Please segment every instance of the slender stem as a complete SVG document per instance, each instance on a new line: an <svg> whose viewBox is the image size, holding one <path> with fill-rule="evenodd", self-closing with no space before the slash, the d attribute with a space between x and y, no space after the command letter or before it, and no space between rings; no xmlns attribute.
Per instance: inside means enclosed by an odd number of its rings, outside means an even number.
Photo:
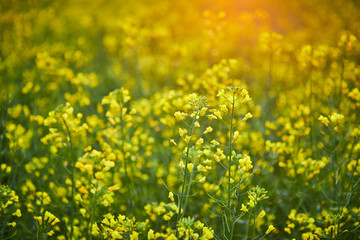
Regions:
<svg viewBox="0 0 360 240"><path fill-rule="evenodd" d="M247 221L246 232L246 237L248 237L249 233L250 224L251 218L251 214L249 211L248 223Z"/></svg>
<svg viewBox="0 0 360 240"><path fill-rule="evenodd" d="M334 130L332 127L331 134L331 142L332 146L331 153L331 159L333 171L333 185L334 189L333 194L333 198L336 202L337 206L339 202L338 203L337 186L337 180L336 159L336 155L334 151L336 151L334 131Z"/></svg>
<svg viewBox="0 0 360 240"><path fill-rule="evenodd" d="M179 222L183 217L185 213L185 208L184 208L182 213L181 211L183 207L184 198L186 198L189 196L184 196L186 185L186 179L188 171L187 167L188 167L189 154L189 150L191 145L191 139L190 140L187 144L187 148L185 160L185 165L184 174L182 182L182 188L180 198L178 202L178 208L179 210L177 218L177 222ZM199 109L197 109L193 118L192 121L189 131L189 136L191 137L194 126L195 121L199 111ZM178 232L176 229L176 234L178 237ZM189 187L190 189L190 184Z"/></svg>
<svg viewBox="0 0 360 240"><path fill-rule="evenodd" d="M307 78L310 83L309 104L311 117L310 120L310 139L310 143L312 151L312 157L314 157L314 153L315 151L314 146L315 148L314 141L314 128L313 128L315 120L314 121L313 107L314 109L313 102L313 90L312 71L312 63L311 65L312 59L312 51L311 53L311 60Z"/></svg>
<svg viewBox="0 0 360 240"><path fill-rule="evenodd" d="M193 181L194 171L193 169L191 173L190 172L190 177L187 190L186 193L186 195L185 196L189 196L190 194L191 186ZM183 208L183 212L185 212L187 205L189 197L186 197L185 200L184 206ZM195 157L193 160L193 164L195 167Z"/></svg>
<svg viewBox="0 0 360 240"><path fill-rule="evenodd" d="M337 170L338 172L337 165L337 149L335 145L335 132L332 126L331 133L331 142L332 146L331 153L331 159L333 171L333 194L333 198L336 204L337 210L338 208L338 212L340 215L340 202L338 192L339 191L338 186L338 177ZM334 233L335 239L336 239L339 233L341 216L340 216L335 226Z"/></svg>
<svg viewBox="0 0 360 240"><path fill-rule="evenodd" d="M89 228L88 226L89 232L89 239L92 240L92 235L91 231L94 217L94 213L96 206L98 196L97 192L98 184L96 184L95 187L95 192L94 197L92 202L92 206L90 215Z"/></svg>
<svg viewBox="0 0 360 240"><path fill-rule="evenodd" d="M38 227L37 228L37 235L36 239L39 240L40 240L40 233L39 228L41 227L39 223L37 223Z"/></svg>
<svg viewBox="0 0 360 240"><path fill-rule="evenodd" d="M70 150L70 157L71 175L71 183L72 181L71 188L71 209L72 207L70 222L71 227L70 231L70 235L69 238L72 239L73 239L73 227L74 217L75 209L74 211L75 203L74 197L75 193L75 172L74 161L73 150L72 139L71 134L69 128L65 119L61 116L61 117L66 128L66 129L68 136L68 142Z"/></svg>
<svg viewBox="0 0 360 240"><path fill-rule="evenodd" d="M338 110L341 111L341 105L342 91L342 87L344 80L345 67L346 51L345 47L343 47L343 54L341 64L340 82L339 92L338 103Z"/></svg>
<svg viewBox="0 0 360 240"><path fill-rule="evenodd" d="M256 219L255 210L254 208L253 221L253 236L255 239L256 231Z"/></svg>
<svg viewBox="0 0 360 240"><path fill-rule="evenodd" d="M231 228L230 239L233 239L233 236L236 222L234 221L233 220Z"/></svg>
<svg viewBox="0 0 360 240"><path fill-rule="evenodd" d="M267 104L268 106L266 107L269 107L269 93L271 88L272 82L272 78L273 72L272 74L273 70L272 72L273 64L273 51L271 46L271 51L269 53L269 62L268 77L266 97L267 97Z"/></svg>
<svg viewBox="0 0 360 240"><path fill-rule="evenodd" d="M231 228L229 233L230 235L229 240L232 240L233 236L235 222L234 224L234 218L231 203L231 174L232 158L232 154L233 130L233 121L234 117L235 99L235 92L232 97L233 97L232 102L231 116L230 123L230 127L229 146L229 155L228 160L229 158L228 165L228 201L227 206L229 213L228 217L229 215L230 224Z"/></svg>
<svg viewBox="0 0 360 240"><path fill-rule="evenodd" d="M238 221L240 216L236 216L236 209L237 211L239 200L238 202L236 198L233 214L233 220L231 232L230 237L230 239L232 239L234 234L235 225L237 221Z"/></svg>
<svg viewBox="0 0 360 240"><path fill-rule="evenodd" d="M124 146L125 137L124 134L124 118L122 113L122 109L121 108L120 118L120 122L121 122L120 126L121 130L121 146L120 144L121 151L123 155L124 161L124 167L125 177L126 181L130 179L128 179L127 164L127 161L125 157Z"/></svg>
<svg viewBox="0 0 360 240"><path fill-rule="evenodd" d="M129 193L128 202L128 206L127 210L131 211L133 208L134 202L134 198L131 196L133 195L132 190L133 192L132 186L132 182L128 173L128 163L125 152L124 148L125 136L125 128L124 121L125 119L123 113L122 107L124 106L124 102L122 100L121 102L121 106L122 106L120 111L120 125L121 137L121 141L120 148L123 155L124 166L125 180L128 184L128 195Z"/></svg>
<svg viewBox="0 0 360 240"><path fill-rule="evenodd" d="M229 153L228 170L228 207L230 210L231 202L231 174L232 156L232 149L233 127L234 109L235 95L233 95L232 108L231 112L230 129L229 149Z"/></svg>

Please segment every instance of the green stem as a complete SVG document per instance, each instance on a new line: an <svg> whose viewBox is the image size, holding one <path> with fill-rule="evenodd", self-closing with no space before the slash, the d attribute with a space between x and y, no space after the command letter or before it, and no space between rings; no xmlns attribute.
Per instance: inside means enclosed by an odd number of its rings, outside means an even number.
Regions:
<svg viewBox="0 0 360 240"><path fill-rule="evenodd" d="M250 224L251 218L251 214L249 211L248 223L247 221L246 232L246 239L248 237L249 233Z"/></svg>
<svg viewBox="0 0 360 240"><path fill-rule="evenodd" d="M256 219L255 210L254 208L253 221L253 238L255 238L256 232Z"/></svg>
<svg viewBox="0 0 360 240"><path fill-rule="evenodd" d="M122 109L121 111L120 118L121 125L120 123L121 133L121 145L120 147L123 155L124 161L124 166L125 178L127 182L129 179L128 173L127 170L127 161L125 157L124 146L125 137L124 134L125 134L124 131L124 118L122 113Z"/></svg>
<svg viewBox="0 0 360 240"><path fill-rule="evenodd" d="M191 187L193 180L194 174L194 170L192 170L191 174L190 172L190 177L187 190L186 193L185 197L186 195L187 197L186 196L184 206L183 208L183 212L185 212L185 210L186 210L189 197L188 197L190 194ZM195 167L195 159L193 159L193 164Z"/></svg>
<svg viewBox="0 0 360 240"><path fill-rule="evenodd" d="M230 131L229 148L229 153L228 170L228 207L230 210L231 202L231 174L232 156L232 150L233 126L234 110L234 106L235 96L233 96L232 109L231 114L230 127Z"/></svg>
<svg viewBox="0 0 360 240"><path fill-rule="evenodd" d="M345 67L346 51L345 47L343 47L343 54L341 64L341 65L340 82L338 102L338 109L340 113L341 110L341 105L342 91L342 87L344 79Z"/></svg>
<svg viewBox="0 0 360 240"><path fill-rule="evenodd" d="M232 151L233 131L233 121L234 117L235 99L235 93L233 96L232 103L231 116L230 123L230 127L229 146L229 155L228 160L229 158L228 165L228 198L227 207L229 212L228 217L230 221L231 225L231 229L229 233L231 235L230 236L229 240L232 240L233 236L234 228L234 217L232 216L233 214L231 208L231 176L232 156Z"/></svg>
<svg viewBox="0 0 360 240"><path fill-rule="evenodd" d="M90 216L89 226L88 227L89 231L88 235L89 233L89 239L92 240L92 236L91 231L94 217L94 213L96 206L98 196L97 192L98 184L96 184L95 187L95 192L93 200L92 205Z"/></svg>
<svg viewBox="0 0 360 240"><path fill-rule="evenodd" d="M120 148L123 155L124 164L125 182L129 183L128 186L128 195L129 193L128 202L128 208L127 208L129 212L132 210L133 206L132 187L132 182L128 173L128 163L125 152L124 148L125 136L125 132L124 117L123 112L121 107L120 120L121 142ZM124 104L122 100L121 105L122 107Z"/></svg>
<svg viewBox="0 0 360 240"><path fill-rule="evenodd" d="M39 240L40 240L40 233L39 228L41 227L39 223L37 223L38 227L37 228L37 235L36 239Z"/></svg>
<svg viewBox="0 0 360 240"><path fill-rule="evenodd" d="M190 140L187 144L187 148L185 161L185 165L184 174L182 182L182 188L180 198L178 204L178 208L179 210L177 218L177 222L179 222L183 217L185 213L185 206L182 213L181 211L185 200L187 197L188 199L188 195L184 196L186 185L186 179L188 172L188 168L187 170L188 165L189 155L189 150L191 146L191 138ZM193 118L192 121L189 132L189 136L191 137L194 126L195 121L199 111L199 109L197 109ZM176 234L178 237L178 232L176 229ZM190 184L188 188L192 187L191 186Z"/></svg>
<svg viewBox="0 0 360 240"><path fill-rule="evenodd" d="M314 128L313 128L315 120L314 121L313 107L314 109L313 102L313 89L312 72L312 64L310 64L308 75L308 80L310 83L310 89L309 104L311 117L310 120L310 132L310 143L312 151L312 157L314 157L315 148L314 141ZM312 60L312 56L311 54L311 58Z"/></svg>
<svg viewBox="0 0 360 240"><path fill-rule="evenodd" d="M68 142L70 150L70 157L71 175L71 182L72 180L71 189L71 209L72 207L70 222L71 227L70 231L70 235L69 238L72 239L73 239L73 226L75 210L74 208L75 206L74 194L75 196L75 172L74 161L73 150L72 139L71 134L69 128L65 119L61 116L62 119L66 128L67 133L69 138Z"/></svg>
<svg viewBox="0 0 360 240"><path fill-rule="evenodd" d="M231 228L230 239L233 239L233 236L236 222L234 221L233 220Z"/></svg>

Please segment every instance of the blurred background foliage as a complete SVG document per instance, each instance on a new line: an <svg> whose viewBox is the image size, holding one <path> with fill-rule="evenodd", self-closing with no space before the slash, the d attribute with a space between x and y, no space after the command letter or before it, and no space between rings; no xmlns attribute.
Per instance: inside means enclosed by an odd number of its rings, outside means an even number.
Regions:
<svg viewBox="0 0 360 240"><path fill-rule="evenodd" d="M82 0L66 1L2 0L0 4L0 186L0 238L31 239L88 239L93 238L130 239L172 239L176 238L209 239L359 239L359 157L360 145L358 141L360 112L359 73L360 2L355 0L301 0L296 1L274 0L221 1L217 0L170 1L160 0L108 1L102 0L86 1ZM232 107L218 94L229 86L241 86L243 97L249 95L253 101L241 104L234 115L230 115ZM199 100L198 95L207 97L207 107L200 120L193 118L205 105L189 105ZM258 205L250 202L255 193L266 195ZM231 219L235 226L233 234L225 226ZM178 206L184 207L184 216L176 218ZM185 159L193 159L192 167L183 167ZM241 217L235 221L229 207ZM187 196L180 192L182 187L188 189Z"/></svg>

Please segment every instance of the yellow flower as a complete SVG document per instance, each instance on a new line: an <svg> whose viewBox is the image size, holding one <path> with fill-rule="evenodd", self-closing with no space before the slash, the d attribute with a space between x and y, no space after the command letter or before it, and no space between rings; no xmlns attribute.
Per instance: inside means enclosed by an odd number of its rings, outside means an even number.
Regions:
<svg viewBox="0 0 360 240"><path fill-rule="evenodd" d="M213 128L209 126L210 127L205 128L207 129L202 133L205 134L206 134L213 131Z"/></svg>
<svg viewBox="0 0 360 240"><path fill-rule="evenodd" d="M207 110L207 108L203 107L205 108L202 108L199 115L201 116L205 115L205 114Z"/></svg>
<svg viewBox="0 0 360 240"><path fill-rule="evenodd" d="M115 184L115 185L110 186L106 189L111 192L112 192L116 191L120 189L120 185L119 184Z"/></svg>
<svg viewBox="0 0 360 240"><path fill-rule="evenodd" d="M269 225L268 230L267 228L266 234L268 234L272 232L275 228L273 225Z"/></svg>
<svg viewBox="0 0 360 240"><path fill-rule="evenodd" d="M42 226L42 217L40 216L34 216L34 219L38 221L40 226L41 224Z"/></svg>
<svg viewBox="0 0 360 240"><path fill-rule="evenodd" d="M203 138L199 138L196 143L196 146L201 146L199 145L203 144L204 141Z"/></svg>
<svg viewBox="0 0 360 240"><path fill-rule="evenodd" d="M185 142L188 143L190 142L191 138L192 137L187 135L185 138Z"/></svg>
<svg viewBox="0 0 360 240"><path fill-rule="evenodd" d="M167 213L163 215L163 219L166 221L169 221L171 219L171 215L168 213Z"/></svg>
<svg viewBox="0 0 360 240"><path fill-rule="evenodd" d="M83 217L84 215L85 217L86 211L86 209L84 208L82 208L79 210Z"/></svg>
<svg viewBox="0 0 360 240"><path fill-rule="evenodd" d="M112 238L115 239L122 239L123 238L121 234L117 231L113 231L111 235Z"/></svg>
<svg viewBox="0 0 360 240"><path fill-rule="evenodd" d="M345 117L341 114L337 113L333 113L330 117L331 122L334 123L340 123L344 118Z"/></svg>
<svg viewBox="0 0 360 240"><path fill-rule="evenodd" d="M172 234L165 239L166 240L177 240L178 238L173 234Z"/></svg>
<svg viewBox="0 0 360 240"><path fill-rule="evenodd" d="M318 119L320 121L326 126L330 125L329 124L329 119L328 118L323 116L324 115L320 115Z"/></svg>
<svg viewBox="0 0 360 240"><path fill-rule="evenodd" d="M115 162L113 161L105 161L104 166L104 167L103 171L107 171L114 167L115 166Z"/></svg>
<svg viewBox="0 0 360 240"><path fill-rule="evenodd" d="M154 232L153 228L152 230L151 228L148 232L148 234L147 238L150 239L154 238L155 237Z"/></svg>
<svg viewBox="0 0 360 240"><path fill-rule="evenodd" d="M240 134L239 131L235 131L233 137L233 138L234 143L236 141L240 138Z"/></svg>
<svg viewBox="0 0 360 240"><path fill-rule="evenodd" d="M85 194L85 195L89 193L85 186L82 186L78 189L80 193ZM82 201L80 194L77 198L80 198L78 199L76 200Z"/></svg>
<svg viewBox="0 0 360 240"><path fill-rule="evenodd" d="M247 207L243 204L242 205L241 210L245 212L249 212L248 211Z"/></svg>
<svg viewBox="0 0 360 240"><path fill-rule="evenodd" d="M291 234L291 229L287 227L285 227L284 230L286 232L289 234Z"/></svg>
<svg viewBox="0 0 360 240"><path fill-rule="evenodd" d="M16 212L15 212L11 215L15 216L20 217L22 216L20 209L17 209Z"/></svg>
<svg viewBox="0 0 360 240"><path fill-rule="evenodd" d="M174 144L176 147L177 145L177 144L174 139L170 139L170 142Z"/></svg>
<svg viewBox="0 0 360 240"><path fill-rule="evenodd" d="M224 95L225 91L224 89L221 89L217 94L216 96L219 97Z"/></svg>
<svg viewBox="0 0 360 240"><path fill-rule="evenodd" d="M248 203L248 204L250 207L254 207L255 204L253 200L251 198Z"/></svg>
<svg viewBox="0 0 360 240"><path fill-rule="evenodd" d="M15 227L16 226L16 222L10 222L12 223L8 223L8 227L9 226Z"/></svg>
<svg viewBox="0 0 360 240"><path fill-rule="evenodd" d="M110 153L107 157L106 159L112 161L116 160L116 157L114 153Z"/></svg>
<svg viewBox="0 0 360 240"><path fill-rule="evenodd" d="M57 223L61 221L57 218L55 218L53 222L52 221L51 225L55 225Z"/></svg>
<svg viewBox="0 0 360 240"><path fill-rule="evenodd" d="M249 119L253 117L254 116L250 113L247 113L243 119L243 121L247 121Z"/></svg>
<svg viewBox="0 0 360 240"><path fill-rule="evenodd" d="M263 210L259 213L258 218L263 218L266 214L267 213Z"/></svg>
<svg viewBox="0 0 360 240"><path fill-rule="evenodd" d="M206 179L205 175L204 177L202 177L199 181L200 183L204 183Z"/></svg>
<svg viewBox="0 0 360 240"><path fill-rule="evenodd" d="M220 105L220 109L224 112L228 112L227 106L225 105Z"/></svg>
<svg viewBox="0 0 360 240"><path fill-rule="evenodd" d="M190 162L187 166L188 171L191 172L192 172L192 171L194 167L195 166L191 163Z"/></svg>
<svg viewBox="0 0 360 240"><path fill-rule="evenodd" d="M94 223L92 224L91 233L92 235L97 236L99 235L99 230L100 230L96 223Z"/></svg>
<svg viewBox="0 0 360 240"><path fill-rule="evenodd" d="M210 120L214 119L218 119L217 118L214 114L209 114L211 115L207 115L208 119Z"/></svg>
<svg viewBox="0 0 360 240"><path fill-rule="evenodd" d="M214 232L207 227L205 227L201 230L203 230L203 234L206 239L212 239L214 237L213 233Z"/></svg>
<svg viewBox="0 0 360 240"><path fill-rule="evenodd" d="M186 134L187 131L181 128L179 128L179 135L182 136L185 134Z"/></svg>
<svg viewBox="0 0 360 240"><path fill-rule="evenodd" d="M168 196L171 201L174 201L174 194L171 192L170 191Z"/></svg>
<svg viewBox="0 0 360 240"><path fill-rule="evenodd" d="M99 171L95 173L95 178L98 180L104 179L105 177L104 173L100 171Z"/></svg>
<svg viewBox="0 0 360 240"><path fill-rule="evenodd" d="M222 118L220 111L216 110L214 113L214 114L217 118L221 120Z"/></svg>
<svg viewBox="0 0 360 240"><path fill-rule="evenodd" d="M184 120L187 116L187 114L179 111L177 111L177 113L176 111L174 115L175 117L178 121Z"/></svg>
<svg viewBox="0 0 360 240"><path fill-rule="evenodd" d="M46 210L44 220L50 222L57 217L54 216L54 215L47 211Z"/></svg>
<svg viewBox="0 0 360 240"><path fill-rule="evenodd" d="M130 240L138 240L139 233L135 231L134 230L130 236Z"/></svg>
<svg viewBox="0 0 360 240"><path fill-rule="evenodd" d="M243 101L241 102L245 104L251 101L253 99L248 95L246 95Z"/></svg>

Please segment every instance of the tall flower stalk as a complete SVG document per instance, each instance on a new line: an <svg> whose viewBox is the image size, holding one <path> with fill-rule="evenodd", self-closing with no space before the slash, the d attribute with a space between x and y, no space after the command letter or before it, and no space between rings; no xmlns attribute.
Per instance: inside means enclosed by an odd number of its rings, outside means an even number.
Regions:
<svg viewBox="0 0 360 240"><path fill-rule="evenodd" d="M71 133L68 125L64 117L62 115L61 118L65 126L67 135L68 135L68 142L70 154L70 165L71 171L70 169L71 181L71 210L72 208L70 219L70 233L69 238L73 240L74 224L75 204L75 198L74 200L75 192L75 161L73 147Z"/></svg>
<svg viewBox="0 0 360 240"><path fill-rule="evenodd" d="M178 209L177 224L181 221L185 215L186 208L188 200L190 194L191 186L193 182L194 172L194 168L195 160L197 156L195 156L197 150L192 140L194 127L199 124L197 120L200 116L204 115L207 109L207 102L206 97L198 97L189 102L193 106L193 111L191 115L190 115L192 119L186 135L181 131L180 135L184 136L184 141L186 142L186 146L184 160L180 162L180 166L182 170L183 175L181 189L179 196L178 205ZM178 120L184 120L188 115L179 111L174 114Z"/></svg>
<svg viewBox="0 0 360 240"><path fill-rule="evenodd" d="M50 112L48 117L44 121L44 125L50 127L50 133L45 136L42 140L43 144L48 144L49 141L52 140L59 143L67 143L65 144L60 144L53 148L51 152L58 152L57 148L67 145L69 157L67 159L69 160L63 162L65 171L69 175L71 184L70 200L69 203L71 212L68 225L69 224L70 230L69 228L68 239L75 239L74 233L75 234L74 228L75 222L76 207L75 196L76 192L75 179L75 165L77 161L77 144L74 144L80 135L84 136L83 135L87 128L87 124L81 124L82 114L74 115L74 110L70 103L66 103L66 105L61 105L56 108L55 111Z"/></svg>
<svg viewBox="0 0 360 240"><path fill-rule="evenodd" d="M234 152L234 143L238 138L240 132L235 131L237 123L236 122L236 117L235 110L242 104L246 104L251 100L246 89L239 87L228 87L224 90L221 90L218 94L218 96L226 100L226 105L221 105L221 109L226 112L228 112L228 123L222 120L222 119L220 112L215 112L216 117L223 121L229 130L227 146L228 150L226 160L227 158L227 163L225 165L221 164L226 170L226 191L227 189L226 200L222 205L224 209L222 218L223 220L223 234L225 238L230 240L234 238L234 232L236 223L244 213L237 214L238 203L237 199L238 199L237 193L240 186L247 179L246 174L243 175L244 171L249 171L252 167L250 158L247 156L242 158L242 156ZM242 120L245 121L253 116L248 112ZM239 158L237 163L234 158Z"/></svg>

